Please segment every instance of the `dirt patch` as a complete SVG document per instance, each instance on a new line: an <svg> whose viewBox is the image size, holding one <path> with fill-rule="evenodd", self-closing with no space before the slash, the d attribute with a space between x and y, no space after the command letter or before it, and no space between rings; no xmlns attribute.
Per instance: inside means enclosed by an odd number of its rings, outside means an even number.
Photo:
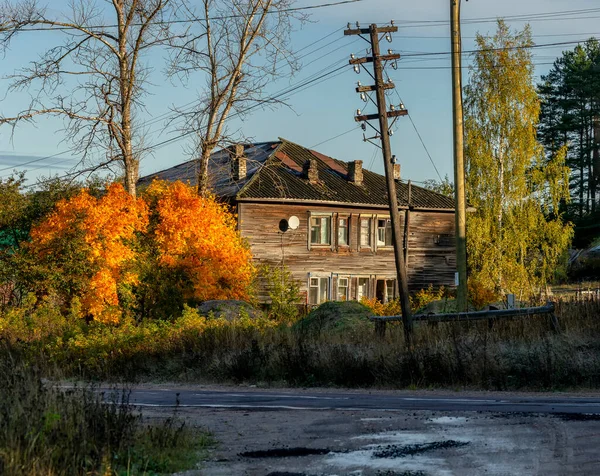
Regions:
<svg viewBox="0 0 600 476"><path fill-rule="evenodd" d="M251 458L270 458L293 457L298 457L314 455L325 455L331 452L329 449L323 449L299 447L293 448L278 448L266 450L250 451L239 453L239 456Z"/></svg>
<svg viewBox="0 0 600 476"><path fill-rule="evenodd" d="M372 455L375 458L385 458L389 459L398 458L402 458L440 449L453 448L465 446L470 443L452 440L443 441L420 444L402 445L389 445L377 447Z"/></svg>

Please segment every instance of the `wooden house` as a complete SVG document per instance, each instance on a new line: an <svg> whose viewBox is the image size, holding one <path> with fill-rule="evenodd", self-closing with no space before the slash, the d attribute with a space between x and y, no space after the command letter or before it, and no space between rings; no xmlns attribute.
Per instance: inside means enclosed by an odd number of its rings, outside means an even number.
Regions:
<svg viewBox="0 0 600 476"><path fill-rule="evenodd" d="M213 193L236 208L240 233L249 242L256 263L287 267L299 283L309 305L316 305L327 300L361 299L364 295L386 301L398 295L385 178L364 168L362 161L346 162L334 159L281 138L274 142L240 145L214 153L209 168ZM404 249L410 289L414 290L433 285L453 285L456 265L454 238L454 204L451 198L401 180L399 166L394 166L399 206L401 211ZM191 161L140 179L140 184L149 183L152 179L181 180L192 184L196 182L195 162Z"/></svg>

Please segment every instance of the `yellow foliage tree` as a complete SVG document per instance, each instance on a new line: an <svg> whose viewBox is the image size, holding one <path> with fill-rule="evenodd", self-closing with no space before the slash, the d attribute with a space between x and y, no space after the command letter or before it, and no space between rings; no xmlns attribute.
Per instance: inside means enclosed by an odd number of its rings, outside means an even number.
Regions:
<svg viewBox="0 0 600 476"><path fill-rule="evenodd" d="M145 202L129 195L120 184L112 184L101 198L94 197L85 189L71 199L58 202L54 211L38 225L32 228L29 248L33 255L52 266L70 282L54 290L71 298L78 294L82 305L82 311L101 322L115 323L121 315L118 292L120 286L135 284L138 278L131 265L136 256L132 242L136 233L145 231L148 224L148 208ZM79 284L73 289L74 282Z"/></svg>
<svg viewBox="0 0 600 476"><path fill-rule="evenodd" d="M186 289L182 289L184 298L202 301L214 299L245 299L249 297L248 291L255 275L255 271L250 250L237 231L236 218L224 205L217 202L213 196L202 197L191 187L180 182L170 183L155 180L144 195L150 204L153 213L152 228L149 232L158 252L159 265L182 271L185 275Z"/></svg>

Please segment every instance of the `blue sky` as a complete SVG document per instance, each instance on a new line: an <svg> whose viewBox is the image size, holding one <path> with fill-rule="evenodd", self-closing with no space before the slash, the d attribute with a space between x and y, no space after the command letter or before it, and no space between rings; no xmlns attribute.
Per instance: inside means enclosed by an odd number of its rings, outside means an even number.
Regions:
<svg viewBox="0 0 600 476"><path fill-rule="evenodd" d="M303 67L294 77L271 84L265 94L271 95L296 84L320 71L326 72L346 63L350 54L363 55L368 44L357 37L343 37L343 30L347 23L385 23L392 19L400 27L391 45L382 44L404 55L397 70L387 69L398 94L392 93L389 99L397 104L401 96L424 143L424 147L409 119L405 117L398 120L392 140L392 149L402 166L402 177L418 182L438 176L432 161L442 177L446 174L452 176L451 82L450 59L448 55L410 56L425 53L449 52L449 0L423 0L419 2L392 0L363 0L354 4L311 10L311 22L297 28L291 37L296 51L318 40L314 45L301 51ZM283 137L343 160L363 160L366 167L378 172L383 172L380 150L362 140L362 132L353 120L356 108L366 109L354 90L357 80L370 85L370 77L364 72L358 75L349 67L288 97L289 107L255 111L242 119L233 117L228 126L257 141L267 141ZM463 50L474 49L474 34L495 32L494 17L504 17L513 28L521 29L525 23L530 23L536 44L574 42L600 35L598 0L506 0L501 2L488 0L462 1ZM6 126L0 128L0 177L6 177L12 169L26 170L29 183L42 176L66 173L79 159L63 152L70 148L64 141L61 121L42 119L35 124L18 126L13 137ZM167 113L172 104L186 104L195 99L195 91L166 81L157 74L150 89L151 94L146 100L144 123ZM48 36L57 33L36 33L20 37L3 59L2 73L6 75L33 57L52 40ZM190 144L184 139L156 149L142 159L141 174L145 175L190 159L183 149ZM572 49L575 44L536 48L533 53L537 76L545 74L563 50ZM27 93L0 96L0 115L15 114L27 100ZM148 144L156 144L179 134L165 129L164 123L154 121L149 127ZM297 6L314 5L325 2L313 0L298 0ZM469 56L464 57L464 82L468 81ZM64 0L52 0L52 9L60 10ZM148 58L149 63L160 70L159 58ZM597 8L598 12L582 13L576 11ZM5 90L5 79L0 85L0 92Z"/></svg>

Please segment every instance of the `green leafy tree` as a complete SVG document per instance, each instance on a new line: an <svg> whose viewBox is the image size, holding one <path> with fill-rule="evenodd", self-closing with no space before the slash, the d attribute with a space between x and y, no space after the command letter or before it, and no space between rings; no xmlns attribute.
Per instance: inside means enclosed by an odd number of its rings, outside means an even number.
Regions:
<svg viewBox="0 0 600 476"><path fill-rule="evenodd" d="M536 138L540 109L540 103L533 80L533 68L529 46L533 45L529 26L519 32L513 32L504 21L499 21L496 34L492 37L477 36L478 51L475 56L469 83L465 90L465 150L467 169L467 200L477 211L468 217L467 248L471 278L486 288L498 292L513 292L522 298L533 295L539 287L551 278L572 237L572 225L564 223L559 212L559 201L568 199L568 183L569 169L565 165L565 148L558 149L549 159L545 157L543 148Z"/></svg>
<svg viewBox="0 0 600 476"><path fill-rule="evenodd" d="M424 187L428 189L446 196L450 197L454 197L454 184L450 180L447 173L442 180L438 181L434 179L429 179L424 181Z"/></svg>

